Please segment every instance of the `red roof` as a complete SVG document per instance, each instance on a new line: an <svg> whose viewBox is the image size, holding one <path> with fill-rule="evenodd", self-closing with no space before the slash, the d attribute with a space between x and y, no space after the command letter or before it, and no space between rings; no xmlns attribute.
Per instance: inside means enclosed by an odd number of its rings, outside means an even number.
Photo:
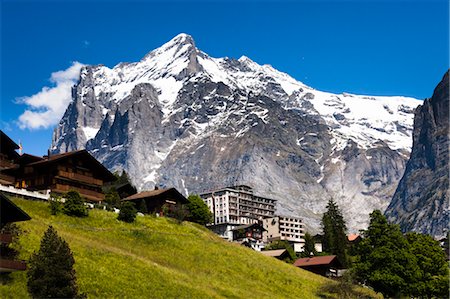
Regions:
<svg viewBox="0 0 450 299"><path fill-rule="evenodd" d="M324 265L328 265L330 264L337 258L336 255L330 255L328 256L320 256L304 258L300 258L295 261L294 266L300 267L311 266Z"/></svg>
<svg viewBox="0 0 450 299"><path fill-rule="evenodd" d="M349 235L348 236L348 241L353 242L351 241L355 241L358 237L361 237L357 234L351 234Z"/></svg>

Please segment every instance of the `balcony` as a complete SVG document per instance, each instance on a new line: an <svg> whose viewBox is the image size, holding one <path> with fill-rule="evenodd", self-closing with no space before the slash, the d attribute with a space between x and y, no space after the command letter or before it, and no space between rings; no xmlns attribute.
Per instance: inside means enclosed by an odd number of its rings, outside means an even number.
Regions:
<svg viewBox="0 0 450 299"><path fill-rule="evenodd" d="M0 273L19 271L23 271L26 270L26 263L25 261L21 261L4 259L0 258Z"/></svg>
<svg viewBox="0 0 450 299"><path fill-rule="evenodd" d="M82 197L84 197L89 200L94 201L100 201L104 200L104 194L100 192L90 190L71 186L67 185L56 184L56 188L51 190L54 192L59 193L65 193L71 190L73 190L79 192Z"/></svg>
<svg viewBox="0 0 450 299"><path fill-rule="evenodd" d="M0 243L4 244L8 244L12 242L12 235L10 234L0 234Z"/></svg>
<svg viewBox="0 0 450 299"><path fill-rule="evenodd" d="M93 178L93 177L80 174L76 173L59 170L58 172L58 176L85 183L101 186L103 185L103 181L98 179Z"/></svg>

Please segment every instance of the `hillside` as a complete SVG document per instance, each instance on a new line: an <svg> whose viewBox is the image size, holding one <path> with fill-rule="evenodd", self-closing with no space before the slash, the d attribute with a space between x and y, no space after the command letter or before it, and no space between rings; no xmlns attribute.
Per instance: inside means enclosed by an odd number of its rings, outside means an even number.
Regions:
<svg viewBox="0 0 450 299"><path fill-rule="evenodd" d="M115 213L92 209L88 218L83 219L73 218L62 215L54 216L50 215L47 203L14 199L14 202L30 215L32 220L18 224L25 231L19 241L22 259L28 259L32 252L38 249L41 237L50 224L54 226L58 232L69 244L74 254L79 289L91 298L217 298L221 297L242 298L246 297L265 298L317 298L321 292L320 288L332 282L329 280L234 244L227 243L200 226L186 222L180 224L169 218L139 217L136 223L128 224L117 221ZM0 286L0 298L27 298L26 283L26 272L11 273L12 281Z"/></svg>

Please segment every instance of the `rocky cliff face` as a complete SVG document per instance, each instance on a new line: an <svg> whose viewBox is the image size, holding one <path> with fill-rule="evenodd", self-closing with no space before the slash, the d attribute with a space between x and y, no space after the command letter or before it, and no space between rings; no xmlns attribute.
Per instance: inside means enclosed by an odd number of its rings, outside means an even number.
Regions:
<svg viewBox="0 0 450 299"><path fill-rule="evenodd" d="M140 62L116 65L113 69L103 66L86 66L81 71L79 83L74 87L72 101L53 136L52 150L57 153L84 147L112 171L125 169L140 190L151 188L155 185L173 186L185 193L196 193L234 184L248 184L260 195L278 198L278 213L302 215L313 231L318 229L321 215L329 198L334 197L341 207L352 232L365 226L372 209L385 209L403 172L410 151L414 108L421 102L414 99L401 97L374 97L345 94L339 95L317 91L267 65L259 65L248 58L213 58L197 49L190 35L180 34L163 46L149 53Z"/></svg>
<svg viewBox="0 0 450 299"><path fill-rule="evenodd" d="M432 98L424 101L423 105L418 107L415 113L413 137L413 144L411 156L407 164L405 173L401 180L390 204L385 213L389 220L398 223L404 231L415 231L430 234L437 237L444 236L449 224L449 209L448 205L449 197L449 79L449 71L445 75L434 91Z"/></svg>

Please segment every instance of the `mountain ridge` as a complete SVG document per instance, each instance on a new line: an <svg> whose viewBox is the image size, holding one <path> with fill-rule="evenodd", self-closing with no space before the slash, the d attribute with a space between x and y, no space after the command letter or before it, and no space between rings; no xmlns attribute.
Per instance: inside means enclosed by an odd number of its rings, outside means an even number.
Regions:
<svg viewBox="0 0 450 299"><path fill-rule="evenodd" d="M435 89L431 98L425 100L423 104L416 109L414 123L413 144L411 156L406 166L405 173L400 181L392 200L385 213L389 220L399 224L404 231L415 231L430 234L438 238L446 237L449 221L449 208L448 204L449 196L449 115L449 71L447 71Z"/></svg>

